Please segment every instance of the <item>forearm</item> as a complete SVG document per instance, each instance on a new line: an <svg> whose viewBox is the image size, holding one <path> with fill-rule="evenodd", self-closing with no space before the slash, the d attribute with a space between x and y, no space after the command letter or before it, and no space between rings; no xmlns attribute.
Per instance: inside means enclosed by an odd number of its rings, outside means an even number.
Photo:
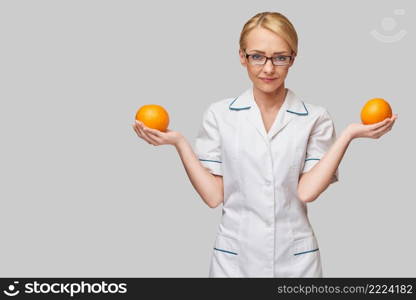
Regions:
<svg viewBox="0 0 416 300"><path fill-rule="evenodd" d="M335 173L352 139L348 132L344 131L333 144L327 152L313 168L302 176L298 184L298 196L305 202L310 202L315 200L329 185L333 176Z"/></svg>
<svg viewBox="0 0 416 300"><path fill-rule="evenodd" d="M209 207L213 208L219 205L223 200L223 193L222 186L218 184L218 180L216 179L214 175L209 172L208 169L203 166L194 152L191 146L185 138L181 138L179 142L174 146L177 150L182 162L186 172L193 186L198 193L202 199Z"/></svg>

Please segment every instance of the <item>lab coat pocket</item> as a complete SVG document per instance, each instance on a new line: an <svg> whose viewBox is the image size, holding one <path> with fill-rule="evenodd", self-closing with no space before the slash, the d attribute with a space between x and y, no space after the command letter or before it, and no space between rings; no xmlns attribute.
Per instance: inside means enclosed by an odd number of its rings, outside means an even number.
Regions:
<svg viewBox="0 0 416 300"><path fill-rule="evenodd" d="M308 237L299 239L294 242L293 253L293 255L297 256L299 255L303 255L314 252L319 251L319 249L315 236L310 236Z"/></svg>
<svg viewBox="0 0 416 300"><path fill-rule="evenodd" d="M226 236L222 234L217 234L214 246L214 252L212 258L212 262L211 266L210 277L237 277L237 262L239 255L239 251L238 242L236 239Z"/></svg>
<svg viewBox="0 0 416 300"><path fill-rule="evenodd" d="M299 277L322 277L322 269L318 244L316 239L314 235L299 239L293 242L292 253L292 257L294 261L294 269L295 273L294 276Z"/></svg>

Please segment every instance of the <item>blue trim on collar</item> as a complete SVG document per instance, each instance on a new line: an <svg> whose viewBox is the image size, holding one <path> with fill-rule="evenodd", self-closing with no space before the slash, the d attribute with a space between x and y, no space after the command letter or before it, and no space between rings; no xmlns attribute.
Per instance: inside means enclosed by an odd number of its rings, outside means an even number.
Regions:
<svg viewBox="0 0 416 300"><path fill-rule="evenodd" d="M237 96L230 104L229 107L230 110L237 110L237 111L241 110L250 109L251 107L252 106L243 107L239 108L231 107L238 98ZM289 110L285 110L288 112L298 115L303 115L301 116L308 115L309 113L303 101L302 102L303 106L305 110L305 112L296 112Z"/></svg>
<svg viewBox="0 0 416 300"><path fill-rule="evenodd" d="M302 103L304 107L306 112L305 113L301 113L288 110L285 111L292 113L299 115L308 115L308 111L303 101L302 102Z"/></svg>
<svg viewBox="0 0 416 300"><path fill-rule="evenodd" d="M250 106L249 106L241 108L234 108L230 106L236 101L238 97L237 97L230 103L229 108L231 110L240 110L249 109L252 107Z"/></svg>

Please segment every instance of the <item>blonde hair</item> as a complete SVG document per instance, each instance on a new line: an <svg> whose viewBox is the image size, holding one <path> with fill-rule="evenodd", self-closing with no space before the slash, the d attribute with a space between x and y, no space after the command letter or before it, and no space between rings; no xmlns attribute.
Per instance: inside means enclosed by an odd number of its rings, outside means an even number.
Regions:
<svg viewBox="0 0 416 300"><path fill-rule="evenodd" d="M245 24L240 35L239 45L240 43L240 49L246 49L246 39L249 32L256 28L261 26L266 29L270 30L278 35L286 41L290 47L295 56L298 51L298 37L295 29L291 22L283 15L277 12L262 12L257 14L248 20Z"/></svg>

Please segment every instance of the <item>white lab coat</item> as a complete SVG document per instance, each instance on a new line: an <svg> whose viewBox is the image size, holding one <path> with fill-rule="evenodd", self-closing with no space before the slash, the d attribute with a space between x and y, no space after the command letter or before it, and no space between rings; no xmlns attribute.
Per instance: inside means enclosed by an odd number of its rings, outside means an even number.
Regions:
<svg viewBox="0 0 416 300"><path fill-rule="evenodd" d="M252 86L238 97L224 99L210 104L204 113L202 124L196 138L194 150L202 164L213 174L222 175L224 184L224 197L221 220L217 232L212 254L209 277L323 277L318 243L307 216L307 205L300 200L297 195L298 180L301 173L309 171L329 149L336 137L333 121L325 108L301 101L292 90L288 89L283 103L270 130L266 132L259 109L254 99ZM331 183L338 181L338 169L333 176Z"/></svg>

